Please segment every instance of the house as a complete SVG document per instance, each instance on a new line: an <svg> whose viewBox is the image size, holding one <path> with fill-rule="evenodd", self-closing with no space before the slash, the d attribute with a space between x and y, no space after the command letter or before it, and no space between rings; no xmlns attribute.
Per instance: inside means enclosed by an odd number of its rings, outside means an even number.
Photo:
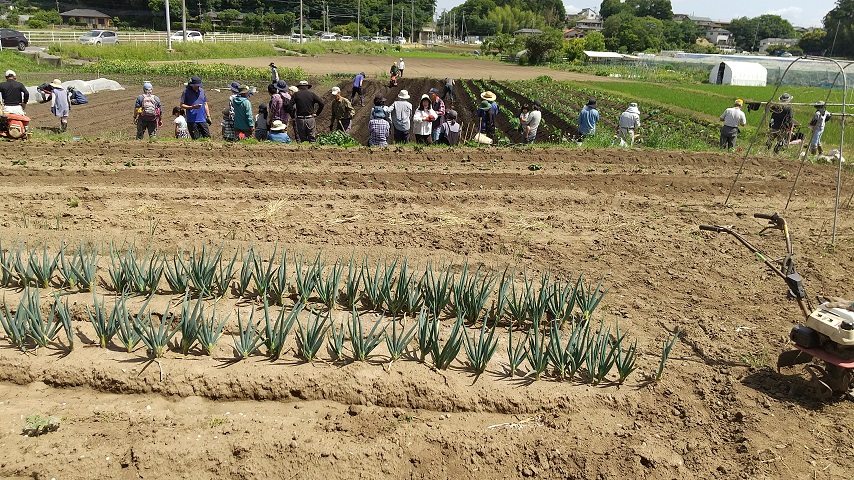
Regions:
<svg viewBox="0 0 854 480"><path fill-rule="evenodd" d="M88 9L73 9L68 11L59 13L64 23L71 23L84 24L91 28L107 28L112 26L112 17L96 10Z"/></svg>
<svg viewBox="0 0 854 480"><path fill-rule="evenodd" d="M766 38L759 41L759 53L767 53L768 48L771 46L782 45L787 47L791 47L797 45L799 41L798 39L769 38Z"/></svg>
<svg viewBox="0 0 854 480"><path fill-rule="evenodd" d="M674 14L673 20L679 22L686 21L690 21L708 30L715 27L719 26L718 22L706 17L699 17L691 15L683 14Z"/></svg>
<svg viewBox="0 0 854 480"><path fill-rule="evenodd" d="M714 27L706 31L705 36L706 40L710 42L712 45L721 46L728 46L734 44L734 38L731 32L725 29L717 27Z"/></svg>
<svg viewBox="0 0 854 480"><path fill-rule="evenodd" d="M602 17L595 11L589 8L585 8L578 13L573 15L567 15L567 22L576 24L573 27L584 31L602 31L604 24Z"/></svg>
<svg viewBox="0 0 854 480"><path fill-rule="evenodd" d="M570 40L576 38L584 38L587 32L587 31L583 30L576 27L568 29L563 32L563 36L564 40Z"/></svg>
<svg viewBox="0 0 854 480"><path fill-rule="evenodd" d="M539 29L527 28L517 30L512 33L517 36L532 35L542 34L544 32L543 31Z"/></svg>

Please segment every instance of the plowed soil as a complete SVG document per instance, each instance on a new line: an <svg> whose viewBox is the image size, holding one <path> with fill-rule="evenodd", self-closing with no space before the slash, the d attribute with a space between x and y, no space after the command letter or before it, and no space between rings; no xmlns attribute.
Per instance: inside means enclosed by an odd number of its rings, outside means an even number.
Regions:
<svg viewBox="0 0 854 480"><path fill-rule="evenodd" d="M506 265L531 274L603 276L608 293L596 315L638 341L639 369L620 387L612 376L602 385L507 376L506 329L502 330L498 352L484 375L474 377L461 355L448 371L434 372L411 355L389 365L383 348L367 362L333 362L324 349L319 362L303 363L293 353L293 338L281 359L272 363L259 355L234 363L229 338L222 339L213 357L169 351L159 363L148 361L143 347L133 352L84 346L93 336L83 307L93 302L89 293L66 296L75 315L76 348L69 353L57 347L22 355L3 339L0 348L0 476L8 478L521 478L850 478L854 463L850 421L854 403L824 396L801 368L774 370L777 354L789 349L788 332L801 314L786 297L784 284L730 237L698 231L698 224L729 224L776 257L784 244L778 232L759 237L763 224L752 213L782 211L798 165L779 158L750 158L729 206L722 205L740 160L719 154L585 149L384 149L127 141L133 93L97 94L98 103L72 114L72 129L86 139L0 144L0 237L6 250L16 241L29 245L91 242L107 252L110 242L167 252L209 244L234 252L253 246L269 255L275 246L331 259L407 257L413 264L481 265L500 272ZM854 263L850 209L840 211L835 248L830 248L835 168L807 165L786 214L792 229L799 268L809 293L852 297L850 274ZM33 438L20 435L27 415L52 415L61 419L59 430ZM661 381L652 381L663 340L677 328L681 332ZM235 310L252 308L229 293L216 310L231 315L227 334L235 333ZM106 293L108 260L101 260L99 292ZM163 292L154 301L159 308L179 297ZM7 301L14 306L21 291L5 290ZM161 88L162 97L177 99L178 89ZM42 294L43 306L51 303L50 288ZM36 124L47 120L34 105Z"/></svg>

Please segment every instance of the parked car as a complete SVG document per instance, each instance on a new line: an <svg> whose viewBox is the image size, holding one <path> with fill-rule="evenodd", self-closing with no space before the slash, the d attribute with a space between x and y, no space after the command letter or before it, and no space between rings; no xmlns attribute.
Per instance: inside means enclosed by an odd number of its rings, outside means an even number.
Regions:
<svg viewBox="0 0 854 480"><path fill-rule="evenodd" d="M0 31L0 44L5 48L16 48L22 51L30 44L27 38L23 33L7 28L2 28Z"/></svg>
<svg viewBox="0 0 854 480"><path fill-rule="evenodd" d="M338 35L334 33L325 33L321 35L320 40L325 42L336 41L338 40Z"/></svg>
<svg viewBox="0 0 854 480"><path fill-rule="evenodd" d="M340 38L340 41L346 42L350 42L354 40L352 36L349 36L345 35Z"/></svg>
<svg viewBox="0 0 854 480"><path fill-rule="evenodd" d="M203 34L197 31L187 30L187 42L204 42ZM182 29L173 33L170 38L172 42L183 42L184 37Z"/></svg>
<svg viewBox="0 0 854 480"><path fill-rule="evenodd" d="M80 37L78 39L79 43L91 45L119 44L118 34L115 31L107 30L90 30Z"/></svg>
<svg viewBox="0 0 854 480"><path fill-rule="evenodd" d="M293 33L290 37L290 41L294 43L305 43L307 42L309 37L306 35L302 35L297 33Z"/></svg>

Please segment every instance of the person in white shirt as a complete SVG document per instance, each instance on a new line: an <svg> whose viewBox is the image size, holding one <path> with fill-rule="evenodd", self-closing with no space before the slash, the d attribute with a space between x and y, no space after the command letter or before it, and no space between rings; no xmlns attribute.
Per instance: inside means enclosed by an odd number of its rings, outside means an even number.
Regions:
<svg viewBox="0 0 854 480"><path fill-rule="evenodd" d="M817 109L809 124L812 131L812 135L809 147L810 153L814 155L818 153L819 155L823 154L821 139L827 121L831 118L831 114L826 111L826 105L824 101L819 101L813 106Z"/></svg>
<svg viewBox="0 0 854 480"><path fill-rule="evenodd" d="M726 109L719 119L724 123L720 130L720 145L721 149L731 149L735 147L737 137L740 131L739 127L746 125L746 117L741 109L743 102L740 98L734 101L734 106Z"/></svg>
<svg viewBox="0 0 854 480"><path fill-rule="evenodd" d="M637 103L634 102L629 104L628 108L621 115L619 121L619 131L620 145L624 146L633 147L635 136L635 130L640 127L640 114Z"/></svg>
<svg viewBox="0 0 854 480"><path fill-rule="evenodd" d="M399 62L398 63L398 68L399 72L398 73L398 77L403 77L405 65L403 58L400 58Z"/></svg>
<svg viewBox="0 0 854 480"><path fill-rule="evenodd" d="M542 118L542 115L540 110L541 106L541 102L539 100L535 100L531 105L530 110L523 126L526 144L533 144L536 138L538 128Z"/></svg>

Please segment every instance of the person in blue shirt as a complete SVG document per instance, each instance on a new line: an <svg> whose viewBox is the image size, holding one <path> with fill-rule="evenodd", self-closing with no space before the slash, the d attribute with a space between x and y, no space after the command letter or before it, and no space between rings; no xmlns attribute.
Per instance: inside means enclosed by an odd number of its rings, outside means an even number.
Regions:
<svg viewBox="0 0 854 480"><path fill-rule="evenodd" d="M350 100L351 104L355 105L354 102L355 97L357 93L360 98L360 106L364 106L363 91L362 89L365 78L364 72L361 72L355 76L352 88L351 96Z"/></svg>
<svg viewBox="0 0 854 480"><path fill-rule="evenodd" d="M579 133L582 137L592 136L595 134L596 126L599 120L599 113L596 109L596 99L589 99L587 103L580 113L578 118L579 128L578 127Z"/></svg>
<svg viewBox="0 0 854 480"><path fill-rule="evenodd" d="M197 76L192 76L181 96L180 107L186 111L186 118L191 138L195 140L201 138L210 138L210 133L209 126L212 123L208 104L204 89L201 88L203 84L201 78Z"/></svg>
<svg viewBox="0 0 854 480"><path fill-rule="evenodd" d="M291 139L286 132L287 125L280 120L274 120L270 126L268 136L268 140L275 143L291 143Z"/></svg>

